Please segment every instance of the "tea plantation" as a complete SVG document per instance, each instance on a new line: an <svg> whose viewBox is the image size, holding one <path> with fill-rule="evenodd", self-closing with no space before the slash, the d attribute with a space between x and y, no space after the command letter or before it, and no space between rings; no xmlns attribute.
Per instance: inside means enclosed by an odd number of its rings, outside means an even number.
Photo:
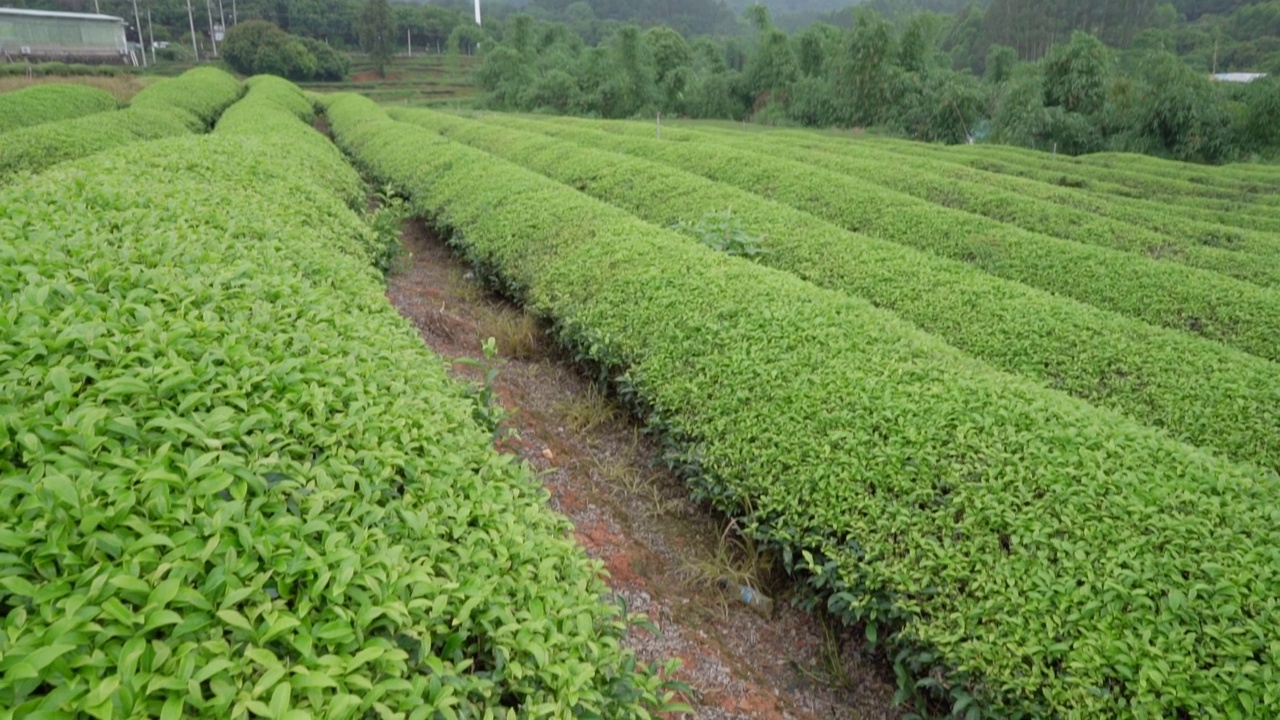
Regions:
<svg viewBox="0 0 1280 720"><path fill-rule="evenodd" d="M399 194L496 289L539 314L571 358L606 372L615 392L657 438L693 492L778 555L810 597L883 652L913 710L960 718L1280 718L1280 167L1201 167L1121 155L1068 158L992 146L940 147L874 137L687 124L608 121L383 108L357 94L306 95L282 80L201 69L147 88L128 106L1 131L0 138L0 417L0 717L644 718L677 708L671 684L621 645L628 622L529 470L494 449L467 396L386 300L378 263L386 243L362 217L371 184ZM23 91L0 97L0 112L40 99ZM332 138L311 128L321 112Z"/></svg>

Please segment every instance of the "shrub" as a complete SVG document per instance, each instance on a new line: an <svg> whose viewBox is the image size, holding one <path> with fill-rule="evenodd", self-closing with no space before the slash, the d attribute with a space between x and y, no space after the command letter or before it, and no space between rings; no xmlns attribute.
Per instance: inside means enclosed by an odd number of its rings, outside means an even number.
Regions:
<svg viewBox="0 0 1280 720"><path fill-rule="evenodd" d="M240 96L241 86L233 77L218 69L206 67L191 70L176 78L160 81L144 89L135 96L129 108L90 115L23 128L0 135L0 181L17 174L40 171L54 164L129 143L207 130L222 111Z"/></svg>
<svg viewBox="0 0 1280 720"><path fill-rule="evenodd" d="M0 95L0 133L19 128L116 109L118 103L109 93L93 87L70 84L50 84L34 86Z"/></svg>
<svg viewBox="0 0 1280 720"><path fill-rule="evenodd" d="M392 116L425 127L547 176L658 225L670 226L714 249L738 253L822 287L864 299L889 310L981 360L1125 415L1230 458L1280 470L1280 381L1275 364L1177 331L1166 330L988 275L975 268L844 229L739 188L701 178L661 164L667 156L652 149L648 138L631 140L565 123L516 118L488 118L483 123L425 110L393 110ZM806 144L841 147L838 139L804 133L728 134L671 129L664 134L672 156L692 145L762 147L815 167L873 179L916 192L934 185L958 201L983 199L958 177L945 177L944 167L892 156L886 161L870 142L850 143L849 159L800 149ZM1018 197L1003 192L986 198L987 208L1017 207ZM1067 211L1057 222L1074 227L1081 219ZM1256 255L1245 261L1258 266L1275 265ZM1091 234L1107 231L1096 223L1082 228ZM1047 227L1053 216L1036 215L1036 220ZM600 147L631 151L633 155L601 151ZM1123 224L1110 232L1126 234ZM1244 250L1222 251L1234 257Z"/></svg>
<svg viewBox="0 0 1280 720"><path fill-rule="evenodd" d="M767 187L767 196L836 225L973 266L982 271L1154 325L1201 336L1272 361L1280 361L1280 297L1272 291L1216 273L1175 263L1156 262L1153 257L1060 239L877 186L868 180L778 156L763 140L750 150L716 143L657 141L646 126L632 123L608 125L612 143L600 141L596 146L622 149L753 193ZM599 121L564 119L561 123L591 127ZM985 154L988 150L959 145L959 150Z"/></svg>
<svg viewBox="0 0 1280 720"><path fill-rule="evenodd" d="M1280 478L1247 465L1232 464L1130 421L975 361L886 311L779 272L704 247L534 173L424 130L391 121L368 99L346 95L328 99L334 137L374 176L397 186L481 268L555 324L555 335L579 357L606 366L622 392L669 443L668 461L684 470L697 494L737 517L746 533L777 548L788 568L802 571L838 617L865 624L870 642L889 642L905 692L933 686L955 714L1000 717L1263 717L1280 713L1280 698L1271 690L1280 639L1280 571L1273 538L1280 530L1274 507Z"/></svg>
<svg viewBox="0 0 1280 720"><path fill-rule="evenodd" d="M315 70L311 79L325 81L343 81L347 76L350 69L350 59L347 54L336 49L324 42L311 38L300 38L306 50L315 58Z"/></svg>
<svg viewBox="0 0 1280 720"><path fill-rule="evenodd" d="M381 276L368 265L360 237L370 231L343 200L362 191L360 180L329 141L291 114L297 102L267 102L280 87L261 81L251 91L252 108L212 135L133 145L76 162L3 192L0 201L25 213L0 219L0 297L13 321L0 325L0 607L5 621L0 706L15 717L512 717L646 718L659 706L659 681L620 646L625 622L601 597L600 565L584 557L529 470L493 450L489 435L471 419L472 402L385 299Z"/></svg>
<svg viewBox="0 0 1280 720"><path fill-rule="evenodd" d="M1131 111L1130 126L1132 149L1169 156L1183 161L1220 162L1228 158L1232 150L1229 140L1229 121L1209 79L1193 71L1172 53L1156 53L1147 59L1142 69L1140 86Z"/></svg>
<svg viewBox="0 0 1280 720"><path fill-rule="evenodd" d="M270 22L259 20L252 20L232 26L221 48L223 60L234 70L246 75L269 74L296 80L342 80L350 68L348 58L319 41L291 36Z"/></svg>

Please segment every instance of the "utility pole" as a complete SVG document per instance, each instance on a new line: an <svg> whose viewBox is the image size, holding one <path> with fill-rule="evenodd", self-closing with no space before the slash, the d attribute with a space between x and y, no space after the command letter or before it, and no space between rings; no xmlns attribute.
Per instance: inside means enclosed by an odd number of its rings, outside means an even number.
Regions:
<svg viewBox="0 0 1280 720"><path fill-rule="evenodd" d="M135 26L142 55L143 67L147 67L146 47L143 43L137 0L133 0L133 7L135 18Z"/></svg>
<svg viewBox="0 0 1280 720"><path fill-rule="evenodd" d="M236 0L232 0L233 10L233 19L232 21L233 25L238 24L238 18Z"/></svg>
<svg viewBox="0 0 1280 720"><path fill-rule="evenodd" d="M474 4L475 14L475 21L478 26L482 25L481 18L481 9L480 0L475 0Z"/></svg>
<svg viewBox="0 0 1280 720"><path fill-rule="evenodd" d="M148 27L150 42L152 56L151 59L152 64L155 64L156 60L154 35L150 8L148 8Z"/></svg>
<svg viewBox="0 0 1280 720"><path fill-rule="evenodd" d="M196 62L199 62L199 52L197 42L197 38L194 23L191 0L187 0L187 5L189 20L190 30L195 58Z"/></svg>
<svg viewBox="0 0 1280 720"><path fill-rule="evenodd" d="M407 41L408 57L412 58L412 46L411 29L406 29L407 37Z"/></svg>
<svg viewBox="0 0 1280 720"><path fill-rule="evenodd" d="M206 0L206 6L208 17L208 22L210 33L210 38L213 50L213 57L218 58L218 53L217 42L213 24L210 0Z"/></svg>

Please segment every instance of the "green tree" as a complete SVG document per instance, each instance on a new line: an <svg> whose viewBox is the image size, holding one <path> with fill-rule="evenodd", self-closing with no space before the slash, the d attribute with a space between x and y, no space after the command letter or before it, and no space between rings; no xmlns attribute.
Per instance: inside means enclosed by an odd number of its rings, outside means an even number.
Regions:
<svg viewBox="0 0 1280 720"><path fill-rule="evenodd" d="M992 45L987 55L985 66L985 77L988 82L994 85L1003 84L1011 78L1018 61L1017 51L1011 47L997 44Z"/></svg>
<svg viewBox="0 0 1280 720"><path fill-rule="evenodd" d="M471 23L464 22L456 25L450 33L447 40L447 50L449 54L456 57L463 54L470 55L477 53L488 38L487 34L479 27Z"/></svg>
<svg viewBox="0 0 1280 720"><path fill-rule="evenodd" d="M345 76L348 66L346 57L318 40L291 36L270 22L259 20L250 20L238 24L229 29L225 40L220 48L223 60L235 71L247 75L270 74L294 80L340 80Z"/></svg>
<svg viewBox="0 0 1280 720"><path fill-rule="evenodd" d="M895 63L898 55L892 26L882 18L863 15L846 35L842 55L838 58L833 76L834 87L847 109L847 123L864 126L879 124L891 117L895 101L901 88L902 70Z"/></svg>
<svg viewBox="0 0 1280 720"><path fill-rule="evenodd" d="M903 69L909 72L922 72L930 66L941 24L938 16L931 13L919 13L911 17L902 33L898 43L898 57L897 64Z"/></svg>
<svg viewBox="0 0 1280 720"><path fill-rule="evenodd" d="M570 28L588 44L594 44L599 38L598 26L598 19L590 4L580 0L567 6L563 12Z"/></svg>
<svg viewBox="0 0 1280 720"><path fill-rule="evenodd" d="M1108 74L1109 51L1097 37L1076 31L1068 44L1056 46L1045 58L1043 62L1045 105L1049 107L1061 107L1068 112L1094 113L1101 108L1105 97Z"/></svg>
<svg viewBox="0 0 1280 720"><path fill-rule="evenodd" d="M1244 111L1240 120L1240 131L1239 143L1242 149L1247 152L1273 158L1280 155L1280 78L1267 78L1249 84L1244 90Z"/></svg>
<svg viewBox="0 0 1280 720"><path fill-rule="evenodd" d="M358 34L361 48L368 53L378 74L385 77L386 69L393 59L396 34L396 29L390 5L387 0L366 0L358 18Z"/></svg>
<svg viewBox="0 0 1280 720"><path fill-rule="evenodd" d="M784 95L789 86L798 79L800 74L799 65L788 37L785 33L773 26L768 10L762 5L753 5L746 14L759 34L756 51L748 60L745 72L746 81L755 100L756 110Z"/></svg>
<svg viewBox="0 0 1280 720"><path fill-rule="evenodd" d="M644 41L650 55L653 59L661 108L665 112L678 112L683 104L685 93L693 79L693 55L692 50L683 36L668 27L655 27L644 32Z"/></svg>
<svg viewBox="0 0 1280 720"><path fill-rule="evenodd" d="M559 69L551 69L533 82L522 94L519 101L522 108L532 110L550 110L560 114L569 114L583 111L582 95L575 77L565 70Z"/></svg>
<svg viewBox="0 0 1280 720"><path fill-rule="evenodd" d="M610 100L606 105L608 117L630 117L648 110L656 97L656 72L651 55L643 40L639 26L628 23L620 29L612 40L612 71L605 91Z"/></svg>
<svg viewBox="0 0 1280 720"><path fill-rule="evenodd" d="M523 12L508 17L503 37L504 45L513 50L521 56L528 57L532 55L534 48L534 37L533 18Z"/></svg>
<svg viewBox="0 0 1280 720"><path fill-rule="evenodd" d="M980 81L971 74L939 68L923 73L912 74L907 78L890 120L891 126L916 140L954 144L968 142L973 124L984 113L987 94Z"/></svg>
<svg viewBox="0 0 1280 720"><path fill-rule="evenodd" d="M826 23L814 23L795 38L795 52L801 74L809 77L826 75L830 61L839 51L841 36L839 28Z"/></svg>
<svg viewBox="0 0 1280 720"><path fill-rule="evenodd" d="M1207 162L1217 162L1227 159L1231 152L1228 131L1229 123L1221 100L1208 77L1194 71L1172 53L1164 52L1151 55L1143 65L1140 75L1140 85L1131 114L1132 149L1144 152L1165 155L1181 160Z"/></svg>
<svg viewBox="0 0 1280 720"><path fill-rule="evenodd" d="M970 2L955 15L951 17L939 40L939 48L951 56L953 67L957 69L969 69L975 72L982 72L982 49L984 14L982 7L976 2Z"/></svg>
<svg viewBox="0 0 1280 720"><path fill-rule="evenodd" d="M475 80L480 87L490 93L490 103L499 109L519 109L519 99L521 94L534 78L531 65L515 48L503 44L487 54L481 67L475 72Z"/></svg>
<svg viewBox="0 0 1280 720"><path fill-rule="evenodd" d="M428 4L422 7L424 30L424 46L434 48L438 53L443 51L454 28L465 23L465 18L457 11Z"/></svg>

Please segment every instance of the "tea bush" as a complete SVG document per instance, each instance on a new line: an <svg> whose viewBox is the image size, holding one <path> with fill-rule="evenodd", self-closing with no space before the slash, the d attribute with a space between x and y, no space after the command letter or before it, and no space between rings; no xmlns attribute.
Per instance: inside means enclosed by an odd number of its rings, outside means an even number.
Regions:
<svg viewBox="0 0 1280 720"><path fill-rule="evenodd" d="M1187 232L1184 221L1271 233L1280 232L1280 219L1250 207L1246 201L1218 203L1213 206L1198 206L1184 202L1170 203L1132 197L1133 193L1122 186L1111 184L1094 184L1083 178L1059 175L1047 182L969 167L946 148L922 146L918 143L889 143L827 137L820 147L825 153L843 156L865 153L895 162L926 167L935 174L961 182L999 188L1148 228L1164 234L1179 234ZM814 148L818 147L812 135L780 131L770 136L774 140ZM1025 160L1033 167L1038 161L1036 157ZM1085 156L1077 159L1086 162L1094 156ZM1090 187L1097 187L1099 192L1091 192ZM1195 198L1200 201L1211 202L1203 198Z"/></svg>
<svg viewBox="0 0 1280 720"><path fill-rule="evenodd" d="M1108 167L1084 160L1005 146L983 145L979 146L954 146L943 149L942 154L974 167L987 167L1052 183L1059 183L1065 180L1092 188L1107 188L1121 195L1165 202L1175 199L1198 206L1239 208L1243 203L1256 203L1253 212L1261 212L1262 207L1275 207L1280 199L1263 184L1255 182L1222 184L1193 182L1184 178L1122 167ZM937 154L937 148L917 144L911 152ZM868 138L873 142L903 148L901 143Z"/></svg>
<svg viewBox="0 0 1280 720"><path fill-rule="evenodd" d="M128 109L100 113L23 128L0 135L0 183L22 173L39 171L61 162L140 140L151 140L207 130L222 111L239 97L242 89L239 83L225 72L212 68L196 68L176 78L161 81L139 92Z"/></svg>
<svg viewBox="0 0 1280 720"><path fill-rule="evenodd" d="M859 297L892 311L960 349L995 366L1124 413L1141 422L1234 459L1280 469L1280 365L1187 334L1156 327L983 273L967 265L867 236L855 234L784 205L644 159L586 148L568 135L564 140L427 110L394 110L391 115L436 131L526 167L628 211L653 224L666 226L730 207L741 233L768 237L768 252L758 255L759 261L818 285ZM683 228L688 236L703 240L697 224ZM531 130L548 126L532 122L518 124Z"/></svg>
<svg viewBox="0 0 1280 720"><path fill-rule="evenodd" d="M787 158L860 179L943 206L980 215L1036 233L1162 259L1223 274L1264 286L1280 286L1280 235L1171 216L1167 208L1159 215L1112 209L1107 207L1081 208L1044 201L1033 194L963 181L946 172L945 162L908 158L877 151L874 146L857 145L842 153L832 152L833 145L821 138L771 134L767 136L701 132L679 133L668 131L668 139L689 136L693 142L710 143L775 154L784 146Z"/></svg>
<svg viewBox="0 0 1280 720"><path fill-rule="evenodd" d="M105 91L91 86L60 83L34 86L0 94L0 133L23 127L113 110L119 106L117 100Z"/></svg>
<svg viewBox="0 0 1280 720"><path fill-rule="evenodd" d="M369 100L349 95L329 98L328 117L337 140L367 172L411 198L481 269L557 324L556 332L579 356L610 367L624 394L668 440L698 493L742 520L745 531L772 543L843 618L867 623L868 637L893 643L904 686L921 677L949 697L959 709L1013 717L1266 717L1280 712L1280 692L1272 680L1280 663L1280 514L1273 509L1280 477L1234 465L1115 415L978 363L883 310L744 259L726 256L533 173L415 126L392 121Z"/></svg>
<svg viewBox="0 0 1280 720"><path fill-rule="evenodd" d="M637 125L564 118L545 130L588 146L644 157L790 205L845 228L969 264L983 271L1159 326L1190 332L1273 361L1280 361L1280 292L1199 269L1033 233L976 215L943 207L848 176L789 159L775 150L745 150L713 143L659 141ZM495 121L519 126L525 118L503 116Z"/></svg>
<svg viewBox="0 0 1280 720"><path fill-rule="evenodd" d="M364 222L347 201L363 192L360 179L331 144L291 113L300 106L289 100L254 122L233 109L218 132L131 145L70 163L0 192L0 330L0 707L0 717L642 718L661 705L661 681L619 646L627 622L601 596L600 568L567 537L568 524L546 508L546 494L528 469L497 453L471 417L472 404L385 298L381 275L367 264ZM264 112L274 83L252 83L248 101Z"/></svg>

